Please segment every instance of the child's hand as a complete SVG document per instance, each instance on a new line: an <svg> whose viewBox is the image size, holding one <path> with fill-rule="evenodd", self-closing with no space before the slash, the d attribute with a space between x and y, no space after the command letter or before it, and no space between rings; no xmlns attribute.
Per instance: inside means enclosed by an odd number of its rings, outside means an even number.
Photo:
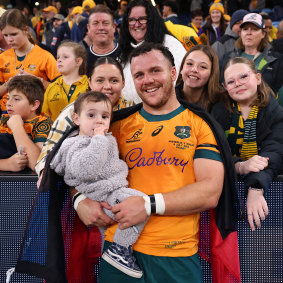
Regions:
<svg viewBox="0 0 283 283"><path fill-rule="evenodd" d="M18 172L24 170L24 168L28 165L28 161L27 154L24 152L23 151L21 155L19 155L19 153L17 153L12 156L7 160L8 162L8 171Z"/></svg>
<svg viewBox="0 0 283 283"><path fill-rule="evenodd" d="M250 225L252 231L255 231L255 224L257 228L261 228L261 221L264 221L269 212L268 209L267 203L263 195L263 190L261 191L255 190L250 188L248 191L247 200L247 211L248 221Z"/></svg>
<svg viewBox="0 0 283 283"><path fill-rule="evenodd" d="M7 122L8 127L13 131L18 127L21 126L22 128L24 123L20 115L18 114L14 114L16 115L12 115Z"/></svg>
<svg viewBox="0 0 283 283"><path fill-rule="evenodd" d="M98 127L94 129L94 136L97 135L101 134L99 135L105 135L108 131L108 129L105 129L105 127L101 125L102 126L98 126Z"/></svg>
<svg viewBox="0 0 283 283"><path fill-rule="evenodd" d="M258 172L265 169L268 165L268 161L269 159L268 157L264 157L257 155L255 155L246 161L242 162L241 169L241 174L247 174L251 172Z"/></svg>

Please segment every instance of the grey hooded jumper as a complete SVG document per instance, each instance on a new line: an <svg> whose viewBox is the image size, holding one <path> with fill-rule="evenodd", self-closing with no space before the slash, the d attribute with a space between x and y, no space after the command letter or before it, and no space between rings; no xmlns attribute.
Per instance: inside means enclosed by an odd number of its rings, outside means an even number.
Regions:
<svg viewBox="0 0 283 283"><path fill-rule="evenodd" d="M144 196L145 194L137 190L129 188L127 179L128 171L127 165L123 160L119 159L119 155L117 143L114 137L109 133L105 135L97 135L93 137L83 136L76 136L67 138L62 144L57 153L51 162L50 167L59 175L64 176L64 180L67 185L74 187L81 193L93 200L100 202L104 201L113 206L118 203L131 196ZM134 244L143 228L146 223L141 223L135 226L137 230L132 227L122 230L118 227L114 236L113 241L121 246L128 247ZM104 209L105 213L113 219L115 218L111 210ZM104 229L100 228L100 232L104 234Z"/></svg>

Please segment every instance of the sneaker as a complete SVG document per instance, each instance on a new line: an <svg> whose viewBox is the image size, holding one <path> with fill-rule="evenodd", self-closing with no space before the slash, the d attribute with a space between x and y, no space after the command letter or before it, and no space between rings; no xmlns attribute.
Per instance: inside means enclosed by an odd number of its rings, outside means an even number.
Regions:
<svg viewBox="0 0 283 283"><path fill-rule="evenodd" d="M120 245L116 243L112 243L107 250L103 253L102 258L110 264L121 271L130 276L137 278L141 278L143 274L142 270L139 267L136 263L136 259L133 255L132 247L127 248Z"/></svg>

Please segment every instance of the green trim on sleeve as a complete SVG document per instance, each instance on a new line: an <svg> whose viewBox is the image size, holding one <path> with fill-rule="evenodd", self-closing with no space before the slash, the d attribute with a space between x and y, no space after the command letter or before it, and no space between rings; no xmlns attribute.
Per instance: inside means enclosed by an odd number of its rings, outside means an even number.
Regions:
<svg viewBox="0 0 283 283"><path fill-rule="evenodd" d="M194 159L199 158L203 158L215 160L221 162L223 162L222 159L221 155L217 152L205 149L197 149L195 152Z"/></svg>

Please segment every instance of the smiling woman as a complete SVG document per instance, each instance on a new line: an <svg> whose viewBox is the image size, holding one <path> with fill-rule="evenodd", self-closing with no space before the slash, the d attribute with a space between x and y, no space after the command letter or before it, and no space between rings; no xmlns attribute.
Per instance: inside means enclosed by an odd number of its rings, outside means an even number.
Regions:
<svg viewBox="0 0 283 283"><path fill-rule="evenodd" d="M223 97L224 93L219 84L219 69L218 56L212 47L205 45L198 45L191 48L185 55L181 64L180 71L177 81L176 92L178 97L201 107L207 111L210 112L212 105L217 102Z"/></svg>
<svg viewBox="0 0 283 283"><path fill-rule="evenodd" d="M166 28L163 20L156 9L149 1L143 0L135 0L130 2L124 15L123 19L123 23L120 30L119 44L121 49L120 58L124 70L125 82L125 86L122 93L125 99L133 100L136 103L142 102L136 91L132 76L129 60L129 56L132 50L144 42L148 42L161 43L167 47L174 56L175 65L178 72L183 57L186 51L182 44L177 39L170 35Z"/></svg>

